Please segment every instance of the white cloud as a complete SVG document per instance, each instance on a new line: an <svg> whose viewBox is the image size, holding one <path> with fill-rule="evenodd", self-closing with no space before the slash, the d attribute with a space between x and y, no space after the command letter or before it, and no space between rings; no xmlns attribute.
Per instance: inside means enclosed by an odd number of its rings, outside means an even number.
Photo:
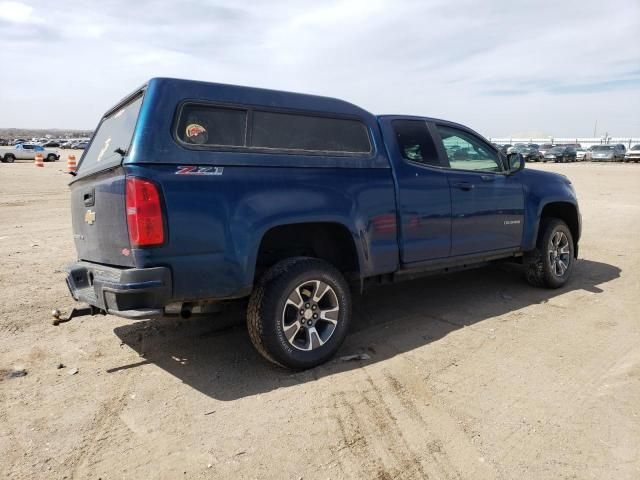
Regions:
<svg viewBox="0 0 640 480"><path fill-rule="evenodd" d="M24 3L12 1L4 1L0 3L0 19L8 22L20 24L41 23L42 19L32 16L33 8L30 6Z"/></svg>

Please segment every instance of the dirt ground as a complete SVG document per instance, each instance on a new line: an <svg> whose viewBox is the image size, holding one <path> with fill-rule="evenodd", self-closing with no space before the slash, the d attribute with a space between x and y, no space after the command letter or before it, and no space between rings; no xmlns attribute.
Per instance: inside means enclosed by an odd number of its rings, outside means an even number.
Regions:
<svg viewBox="0 0 640 480"><path fill-rule="evenodd" d="M143 478L406 479L640 479L640 164L551 164L527 166L566 173L573 180L580 198L584 225L580 256L570 285L557 291L528 287L518 266L498 266L441 277L434 277L373 290L356 300L353 330L338 355L366 352L370 360L347 362L338 360L304 373L293 373L268 365L252 348L240 314L234 311L203 320L133 322L113 317L85 317L57 327L50 324L49 310L73 306L64 281L64 265L74 260L64 162L37 169L30 163L0 164L0 472L10 479L105 478Z"/></svg>

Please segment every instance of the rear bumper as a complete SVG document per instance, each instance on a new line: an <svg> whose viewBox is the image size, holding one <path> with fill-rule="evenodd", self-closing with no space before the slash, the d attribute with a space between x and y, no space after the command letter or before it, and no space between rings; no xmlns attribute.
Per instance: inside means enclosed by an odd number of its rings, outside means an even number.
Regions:
<svg viewBox="0 0 640 480"><path fill-rule="evenodd" d="M92 305L114 315L132 319L138 319L159 317L163 315L165 305L170 303L172 288L171 271L165 267L159 267L139 269L133 268L115 268L89 262L80 261L68 266L66 281L72 296L75 300Z"/></svg>

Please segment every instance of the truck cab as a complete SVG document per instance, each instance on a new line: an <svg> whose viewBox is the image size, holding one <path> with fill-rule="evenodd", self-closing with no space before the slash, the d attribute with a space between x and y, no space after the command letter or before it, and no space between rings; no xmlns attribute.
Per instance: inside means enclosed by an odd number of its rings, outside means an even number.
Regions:
<svg viewBox="0 0 640 480"><path fill-rule="evenodd" d="M252 342L265 358L284 367L299 369L318 365L332 356L345 338L351 316L351 290L430 273L473 267L506 258L523 264L524 275L533 285L557 288L569 280L578 249L581 221L575 192L567 177L526 169L521 154L503 154L475 131L457 123L426 117L395 115L376 116L348 102L324 97L176 79L153 79L106 113L78 164L77 176L70 182L73 234L79 259L68 268L67 282L74 300L88 303L94 310L134 319L206 313L221 303L248 297L247 324Z"/></svg>

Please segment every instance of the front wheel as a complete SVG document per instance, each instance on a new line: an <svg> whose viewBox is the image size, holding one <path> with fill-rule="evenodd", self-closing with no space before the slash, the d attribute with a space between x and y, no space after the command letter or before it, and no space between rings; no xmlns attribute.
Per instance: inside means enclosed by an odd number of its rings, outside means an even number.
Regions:
<svg viewBox="0 0 640 480"><path fill-rule="evenodd" d="M297 257L280 262L267 271L260 280L250 299L247 314L247 324L251 340L254 346L266 359L283 367L300 370L314 367L327 361L333 356L343 342L348 330L351 314L351 300L348 285L340 272L325 261L307 257Z"/></svg>
<svg viewBox="0 0 640 480"><path fill-rule="evenodd" d="M7 154L4 159L4 162L9 163L13 163L15 161L15 157L13 155L9 154Z"/></svg>
<svg viewBox="0 0 640 480"><path fill-rule="evenodd" d="M49 162L53 162L57 160L55 154L49 154L47 157L47 161Z"/></svg>
<svg viewBox="0 0 640 480"><path fill-rule="evenodd" d="M524 255L527 281L534 286L552 288L561 288L569 279L572 272L574 260L574 246L571 232L566 223L559 219L549 218L541 221L536 249Z"/></svg>

